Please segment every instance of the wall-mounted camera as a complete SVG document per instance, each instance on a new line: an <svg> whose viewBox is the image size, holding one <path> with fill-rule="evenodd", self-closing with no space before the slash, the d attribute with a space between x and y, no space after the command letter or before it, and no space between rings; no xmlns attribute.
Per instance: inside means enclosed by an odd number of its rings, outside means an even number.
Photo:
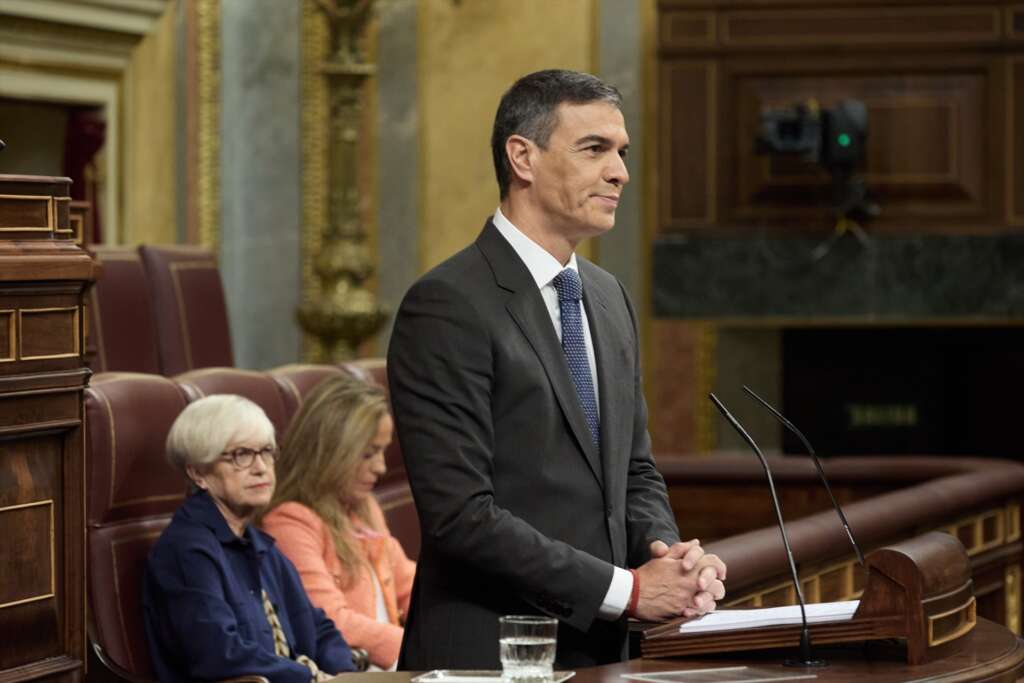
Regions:
<svg viewBox="0 0 1024 683"><path fill-rule="evenodd" d="M761 113L759 130L755 143L757 153L799 157L820 166L830 173L833 183L833 204L837 218L862 222L878 215L881 211L878 205L868 200L864 182L859 170L865 156L868 127L867 107L859 100L847 99L838 103L835 107L822 109L816 100L809 100L789 107L766 109Z"/></svg>

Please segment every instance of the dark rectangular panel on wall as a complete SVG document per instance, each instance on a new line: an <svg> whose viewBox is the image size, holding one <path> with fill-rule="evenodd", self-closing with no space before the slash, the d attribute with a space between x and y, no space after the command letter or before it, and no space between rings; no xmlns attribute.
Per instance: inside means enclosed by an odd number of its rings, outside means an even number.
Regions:
<svg viewBox="0 0 1024 683"><path fill-rule="evenodd" d="M661 97L665 100L662 104L661 130L665 132L666 145L660 156L661 176L668 184L661 192L660 211L662 223L678 228L707 225L715 221L715 162L718 153L714 146L717 135L715 84L715 65L706 61L682 61L663 67L662 80L666 87L662 88Z"/></svg>
<svg viewBox="0 0 1024 683"><path fill-rule="evenodd" d="M812 65L800 63L794 65L781 58L733 62L724 78L724 89L734 96L734 119L722 121L723 135L736 141L736 154L721 162L721 218L725 224L827 227L833 189L830 176L819 166L790 157L756 154L754 143L762 110L788 108L814 99L821 107L834 107L841 99L852 98L865 103L869 119L866 161L861 171L873 199L881 205L883 213L871 226L878 229L918 226L925 217L935 226L958 226L962 231L992 225L1001 219L994 201L1000 194L993 178L988 136L999 132L991 127L989 100L994 78L985 60L948 60L946 68L936 71L933 58L923 61L867 59L819 60Z"/></svg>
<svg viewBox="0 0 1024 683"><path fill-rule="evenodd" d="M1024 225L1024 56L1020 57L1013 57L1008 60L1008 87L1006 93L1006 106L1009 130L1011 131L1010 144L1006 146L1007 154L1007 182L1010 199L1008 210L1008 221L1015 225Z"/></svg>
<svg viewBox="0 0 1024 683"><path fill-rule="evenodd" d="M989 233L1004 230L1024 216L1022 182L1013 170L1024 154L1007 152L1019 145L1018 64L1012 55L1022 48L1021 3L900 0L884 3L790 0L660 0L658 25L659 197L658 231L663 234L697 229L830 230L834 224L831 178L822 167L790 157L759 155L754 149L762 112L771 108L791 108L808 101L827 108L846 98L865 102L869 117L867 152L862 171L871 199L881 207L881 216L869 222L873 231L888 232Z"/></svg>
<svg viewBox="0 0 1024 683"><path fill-rule="evenodd" d="M76 245L69 214L68 179L0 175L0 637L0 681L81 681L85 658L85 612L83 391L89 375L82 357L82 296L93 275L92 259Z"/></svg>
<svg viewBox="0 0 1024 683"><path fill-rule="evenodd" d="M1024 326L983 328L922 326L895 328L784 329L783 334L783 413L806 430L819 452L829 455L915 453L1023 458L1024 448L1018 439L1016 389L1024 380ZM782 439L787 453L804 453L803 444L786 432Z"/></svg>

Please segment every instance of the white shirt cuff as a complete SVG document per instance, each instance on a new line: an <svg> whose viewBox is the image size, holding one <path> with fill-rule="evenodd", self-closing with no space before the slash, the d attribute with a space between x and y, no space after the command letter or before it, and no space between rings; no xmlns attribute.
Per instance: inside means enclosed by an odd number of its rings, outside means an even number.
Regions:
<svg viewBox="0 0 1024 683"><path fill-rule="evenodd" d="M617 620L627 608L633 587L633 576L628 570L618 567L613 567L613 577L603 602L598 611L598 618L607 621Z"/></svg>

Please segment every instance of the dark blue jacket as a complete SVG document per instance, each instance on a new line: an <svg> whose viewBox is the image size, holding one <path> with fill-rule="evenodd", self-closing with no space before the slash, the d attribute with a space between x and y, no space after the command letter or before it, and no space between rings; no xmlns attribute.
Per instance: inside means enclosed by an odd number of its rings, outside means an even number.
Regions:
<svg viewBox="0 0 1024 683"><path fill-rule="evenodd" d="M155 673L162 683L223 679L243 675L263 675L273 682L309 683L311 674L306 667L275 654L272 631L261 603L261 587L270 595L294 655L306 654L329 674L353 670L351 651L331 620L320 609L312 607L294 567L274 545L274 538L250 525L240 539L230 529L208 493L202 491L187 498L150 553L143 583L143 601L146 632Z"/></svg>

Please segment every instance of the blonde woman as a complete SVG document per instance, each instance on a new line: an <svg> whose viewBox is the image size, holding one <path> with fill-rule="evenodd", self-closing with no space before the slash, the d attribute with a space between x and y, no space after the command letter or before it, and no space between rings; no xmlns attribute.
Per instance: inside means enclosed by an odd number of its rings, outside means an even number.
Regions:
<svg viewBox="0 0 1024 683"><path fill-rule="evenodd" d="M392 439L393 425L383 390L352 378L340 377L323 381L306 399L285 434L277 464L278 485L269 510L262 521L265 530L275 538L280 549L295 564L311 601L327 613L352 647L367 649L372 666L387 670L396 664L402 639L404 615L408 607L415 566L388 531L381 510L371 491L385 471L384 451Z"/></svg>

